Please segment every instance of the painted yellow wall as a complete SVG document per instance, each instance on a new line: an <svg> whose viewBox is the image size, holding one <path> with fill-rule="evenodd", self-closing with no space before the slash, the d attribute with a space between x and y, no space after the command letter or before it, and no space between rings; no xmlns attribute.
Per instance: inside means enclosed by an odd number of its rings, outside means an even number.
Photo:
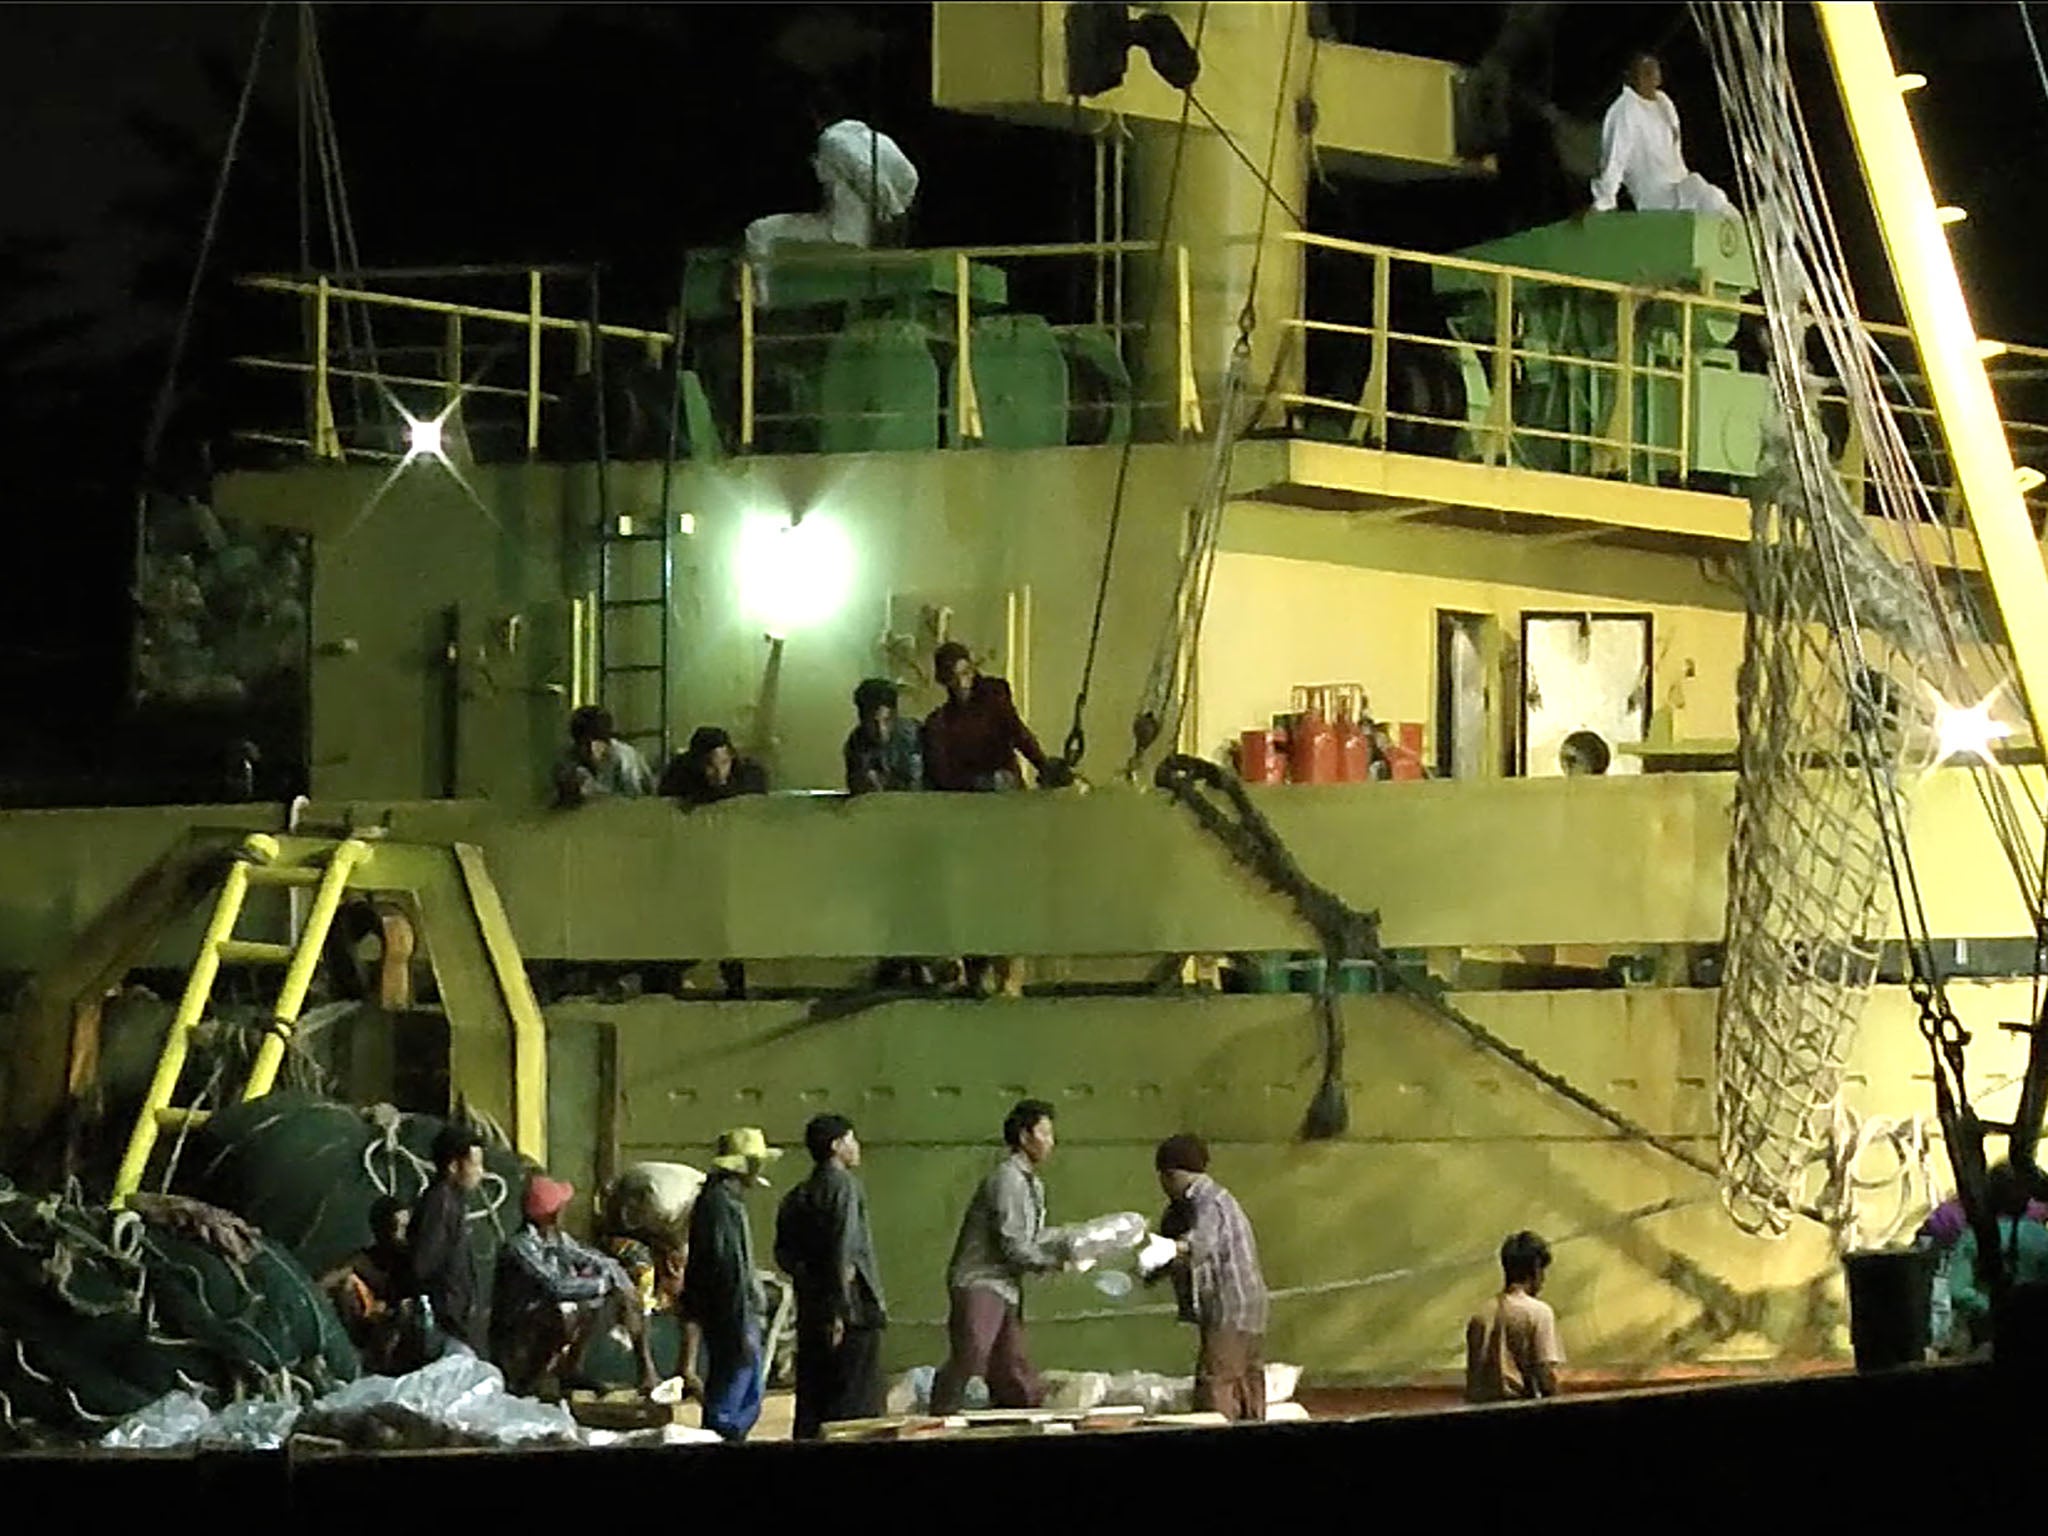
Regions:
<svg viewBox="0 0 2048 1536"><path fill-rule="evenodd" d="M1364 686L1377 719L1427 722L1434 743L1436 614L1445 609L1491 615L1512 645L1524 611L1649 612L1652 616L1654 710L1669 710L1672 732L1681 739L1734 736L1735 683L1742 647L1742 616L1726 609L1620 598L1567 585L1541 586L1361 567L1226 549L1219 554L1200 655L1198 737L1203 752L1211 753L1287 708L1293 684L1353 680Z"/></svg>

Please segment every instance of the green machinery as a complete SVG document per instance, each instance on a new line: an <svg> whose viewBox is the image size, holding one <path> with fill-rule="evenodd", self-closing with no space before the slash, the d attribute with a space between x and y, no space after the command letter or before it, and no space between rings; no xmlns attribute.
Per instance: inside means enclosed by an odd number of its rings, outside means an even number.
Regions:
<svg viewBox="0 0 2048 1536"><path fill-rule="evenodd" d="M1131 430L1132 384L1112 327L1092 324L1060 325L1010 307L1010 274L998 265L948 255L793 246L764 267L774 304L751 306L751 338L741 323L737 263L730 252L695 252L688 257L683 291L684 313L699 338L692 354L729 436L751 432L755 451L832 453L925 450L974 442L1002 449L1121 441ZM964 276L971 388L962 395L959 294Z"/></svg>
<svg viewBox="0 0 2048 1536"><path fill-rule="evenodd" d="M1462 456L1542 470L1614 476L1645 484L1744 479L1754 474L1772 398L1766 374L1743 371L1734 346L1741 317L1732 306L1758 287L1748 240L1735 221L1678 212L1618 212L1551 224L1457 252L1463 258L1513 269L1508 275L1439 265L1431 273L1454 342L1467 404ZM1668 297L1623 296L1614 285L1648 288ZM1630 408L1618 408L1625 378ZM1509 317L1503 349L1501 316Z"/></svg>

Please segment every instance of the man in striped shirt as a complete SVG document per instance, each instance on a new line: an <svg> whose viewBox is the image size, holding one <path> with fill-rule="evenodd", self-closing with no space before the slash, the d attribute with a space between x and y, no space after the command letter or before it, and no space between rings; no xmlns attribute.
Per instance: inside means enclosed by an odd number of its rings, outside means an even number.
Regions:
<svg viewBox="0 0 2048 1536"><path fill-rule="evenodd" d="M1161 1186L1170 1203L1159 1228L1162 1236L1176 1241L1176 1256L1158 1272L1172 1276L1181 1319L1198 1327L1200 1342L1196 1374L1195 1407L1237 1420L1261 1421L1265 1416L1263 1342L1269 1303L1251 1224L1235 1197L1208 1175L1209 1151L1200 1137L1183 1133L1168 1138L1158 1146L1154 1162Z"/></svg>

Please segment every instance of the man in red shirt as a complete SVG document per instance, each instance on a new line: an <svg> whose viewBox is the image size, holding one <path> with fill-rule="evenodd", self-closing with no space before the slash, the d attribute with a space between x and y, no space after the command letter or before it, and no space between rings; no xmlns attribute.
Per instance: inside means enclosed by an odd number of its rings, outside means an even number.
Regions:
<svg viewBox="0 0 2048 1536"><path fill-rule="evenodd" d="M1021 788L1019 759L1030 763L1046 785L1064 784L1071 777L1063 760L1049 759L1017 711L1006 680L980 675L965 644L948 640L934 654L934 677L947 691L947 699L925 719L923 730L924 775L927 787L937 791L982 792ZM997 988L1012 996L1021 994L1021 976L1013 960L971 955L965 959L965 991L984 997Z"/></svg>
<svg viewBox="0 0 2048 1536"><path fill-rule="evenodd" d="M1018 758L1028 762L1042 777L1053 771L1045 753L1016 710L1009 685L1004 679L980 675L965 644L950 640L938 647L934 657L934 677L947 691L948 698L924 722L925 778L930 789L945 791L993 791L1020 787Z"/></svg>

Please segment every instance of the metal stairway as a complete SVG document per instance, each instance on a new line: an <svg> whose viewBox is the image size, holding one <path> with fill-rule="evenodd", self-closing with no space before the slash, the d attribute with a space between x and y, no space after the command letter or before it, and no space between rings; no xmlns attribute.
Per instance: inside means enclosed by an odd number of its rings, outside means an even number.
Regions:
<svg viewBox="0 0 2048 1536"><path fill-rule="evenodd" d="M140 1188L160 1131L201 1124L210 1112L198 1107L179 1107L174 1102L194 1031L205 1018L221 964L283 964L286 974L271 1010L271 1018L239 1098L246 1102L263 1096L274 1085L334 918L353 870L370 854L368 843L352 838L327 844L323 864L277 864L281 845L275 837L260 833L245 838L230 862L114 1184L112 1203L118 1207ZM251 888L266 887L314 887L314 897L295 944L237 940L234 931Z"/></svg>
<svg viewBox="0 0 2048 1536"><path fill-rule="evenodd" d="M673 748L670 709L674 632L674 543L681 522L671 497L685 394L682 297L679 292L673 336L667 350L672 387L658 505L651 514L617 512L609 499L609 452L597 275L592 271L590 299L596 426L599 529L597 568L597 698L612 713L618 736L639 748L655 775L660 776Z"/></svg>

